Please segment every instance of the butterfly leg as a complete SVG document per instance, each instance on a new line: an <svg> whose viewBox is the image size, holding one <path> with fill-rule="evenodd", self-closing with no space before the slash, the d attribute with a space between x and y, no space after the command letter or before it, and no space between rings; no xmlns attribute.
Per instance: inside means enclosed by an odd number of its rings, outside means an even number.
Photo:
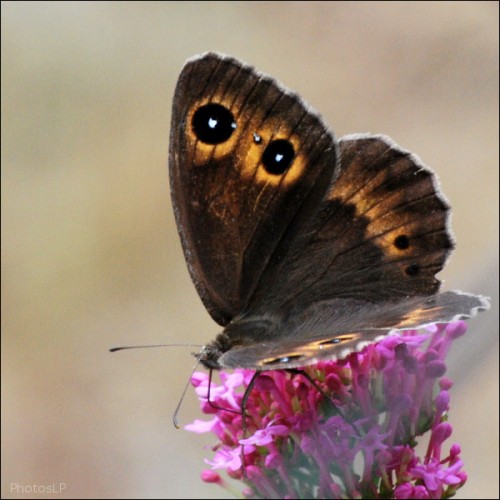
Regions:
<svg viewBox="0 0 500 500"><path fill-rule="evenodd" d="M245 390L241 404L242 425L243 437L245 439L247 431L246 410L246 406L250 395L255 385L259 373L260 372L256 371L253 376ZM216 409L230 412L238 414L240 413L232 409L219 406L214 403L210 398L210 394L212 382L213 369L209 369L209 380L207 392L207 401L210 406ZM244 479L247 479L246 472L244 456L244 445L241 445L241 455L242 471Z"/></svg>
<svg viewBox="0 0 500 500"><path fill-rule="evenodd" d="M255 385L257 379L260 374L260 371L256 371L253 375L247 387L246 388L242 399L241 406L242 423L243 439L247 438L246 437L247 431L246 408L247 403L250 395ZM244 446L242 443L241 448L241 464L242 469L243 477L246 481L248 479L246 473L244 451Z"/></svg>
<svg viewBox="0 0 500 500"><path fill-rule="evenodd" d="M238 414L238 412L237 411L232 409L219 406L212 402L210 398L210 392L212 383L212 379L213 369L209 369L209 380L207 392L207 401L210 406L215 409L222 410Z"/></svg>
<svg viewBox="0 0 500 500"><path fill-rule="evenodd" d="M345 422L350 424L353 428L358 436L360 438L363 434L362 432L354 422L351 423L341 409L336 405L332 399L318 384L307 372L301 369L294 368L290 368L285 370L292 375L301 375L305 377L313 387L329 401L333 409Z"/></svg>

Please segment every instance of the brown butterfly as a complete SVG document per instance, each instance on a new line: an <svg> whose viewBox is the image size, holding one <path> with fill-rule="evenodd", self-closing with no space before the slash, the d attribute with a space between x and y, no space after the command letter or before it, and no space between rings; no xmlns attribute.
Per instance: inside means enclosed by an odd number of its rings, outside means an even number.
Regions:
<svg viewBox="0 0 500 500"><path fill-rule="evenodd" d="M178 228L188 268L200 296L213 319L224 328L214 341L203 347L197 358L208 368L286 369L312 364L323 358L337 359L396 329L413 329L432 323L468 318L489 307L488 298L455 291L439 293L440 282L434 277L443 267L454 245L449 226L450 206L441 193L435 176L416 156L403 149L386 136L365 134L342 137L339 141L320 116L299 97L272 78L231 57L208 52L188 60L180 75L173 100L169 158L172 199Z"/></svg>

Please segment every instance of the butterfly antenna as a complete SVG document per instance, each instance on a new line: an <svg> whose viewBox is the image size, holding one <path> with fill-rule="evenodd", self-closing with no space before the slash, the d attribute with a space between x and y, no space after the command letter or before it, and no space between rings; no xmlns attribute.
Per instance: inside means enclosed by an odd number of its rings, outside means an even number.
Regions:
<svg viewBox="0 0 500 500"><path fill-rule="evenodd" d="M203 345L191 344L153 344L151 345L141 345L127 346L123 346L111 348L108 350L111 352L116 352L121 350L130 349L152 348L161 347L194 347L201 348L202 346Z"/></svg>
<svg viewBox="0 0 500 500"><path fill-rule="evenodd" d="M174 412L173 417L173 423L175 427L175 428L179 429L180 427L178 424L178 414L186 393L191 381L192 377L200 362L200 359L198 358L192 370L191 374L185 387L183 391L178 404Z"/></svg>

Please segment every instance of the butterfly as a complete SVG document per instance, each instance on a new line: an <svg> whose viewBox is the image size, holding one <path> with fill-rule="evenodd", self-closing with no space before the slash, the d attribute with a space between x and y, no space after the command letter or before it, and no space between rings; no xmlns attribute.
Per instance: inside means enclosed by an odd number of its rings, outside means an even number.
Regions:
<svg viewBox="0 0 500 500"><path fill-rule="evenodd" d="M336 138L321 116L298 96L271 77L234 58L211 52L189 59L179 76L173 100L169 157L171 192L176 221L187 265L199 295L213 319L224 329L195 356L207 369L244 368L257 370L288 369L311 365L323 359L339 359L394 330L414 329L433 323L468 318L489 307L488 298L457 291L439 292L440 282L435 276L444 266L455 244L449 228L450 206L440 190L436 176L418 158L383 135L359 134Z"/></svg>

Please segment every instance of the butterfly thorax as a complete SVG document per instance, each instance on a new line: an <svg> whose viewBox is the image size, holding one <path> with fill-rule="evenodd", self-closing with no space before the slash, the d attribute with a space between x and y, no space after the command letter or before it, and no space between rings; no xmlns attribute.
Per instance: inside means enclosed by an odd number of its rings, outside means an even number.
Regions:
<svg viewBox="0 0 500 500"><path fill-rule="evenodd" d="M277 327L277 321L267 318L255 317L235 319L228 324L221 333L216 336L215 340L204 346L199 354L195 355L206 368L218 370L225 366L219 362L219 358L228 351L237 348L256 344L270 338Z"/></svg>

